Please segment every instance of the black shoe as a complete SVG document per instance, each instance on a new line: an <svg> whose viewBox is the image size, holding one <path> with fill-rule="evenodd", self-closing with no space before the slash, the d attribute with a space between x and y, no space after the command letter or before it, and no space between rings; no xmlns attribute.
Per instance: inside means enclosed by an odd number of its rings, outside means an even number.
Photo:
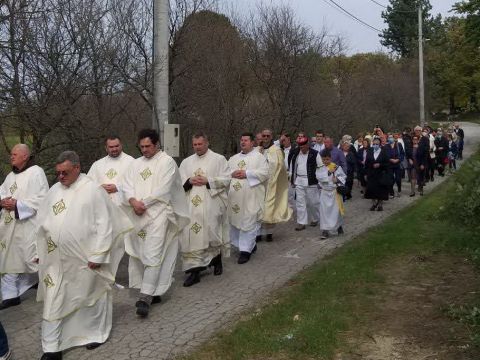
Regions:
<svg viewBox="0 0 480 360"><path fill-rule="evenodd" d="M87 350L92 350L97 348L102 345L104 344L102 343L92 342L94 343L90 343L85 346Z"/></svg>
<svg viewBox="0 0 480 360"><path fill-rule="evenodd" d="M338 235L340 235L344 234L344 231L342 226L340 226L337 230Z"/></svg>
<svg viewBox="0 0 480 360"><path fill-rule="evenodd" d="M252 253L241 251L237 262L238 264L242 264L246 263L250 260L251 254ZM253 251L252 252L253 254Z"/></svg>
<svg viewBox="0 0 480 360"><path fill-rule="evenodd" d="M372 205L370 208L370 211L375 211L375 210L377 206L376 205Z"/></svg>
<svg viewBox="0 0 480 360"><path fill-rule="evenodd" d="M200 282L200 272L196 271L192 271L184 282L183 285L185 287L189 287L194 285L195 284Z"/></svg>
<svg viewBox="0 0 480 360"><path fill-rule="evenodd" d="M151 303L152 305L155 304L161 303L161 296L153 296L152 299L152 303Z"/></svg>
<svg viewBox="0 0 480 360"><path fill-rule="evenodd" d="M383 207L384 206L380 205L377 207L377 211L383 211Z"/></svg>
<svg viewBox="0 0 480 360"><path fill-rule="evenodd" d="M414 197L416 194L414 192L409 195L410 197Z"/></svg>
<svg viewBox="0 0 480 360"><path fill-rule="evenodd" d="M4 299L0 305L0 310L3 310L8 308L14 306L20 305L21 303L20 297L16 297L9 299L5 300Z"/></svg>
<svg viewBox="0 0 480 360"><path fill-rule="evenodd" d="M268 242L272 242L273 240L273 234L267 234L266 237L266 241Z"/></svg>
<svg viewBox="0 0 480 360"><path fill-rule="evenodd" d="M321 234L320 239L324 240L328 238L329 238L329 232L325 230L321 232L323 233Z"/></svg>
<svg viewBox="0 0 480 360"><path fill-rule="evenodd" d="M263 241L263 239L262 235L257 235L256 238L257 239L254 241L259 242Z"/></svg>
<svg viewBox="0 0 480 360"><path fill-rule="evenodd" d="M222 275L223 271L223 265L221 257L221 254L219 254L215 259L214 257L215 263L212 265L214 266L214 270L213 272L214 276L217 276Z"/></svg>
<svg viewBox="0 0 480 360"><path fill-rule="evenodd" d="M297 224L296 228L295 226L295 231L301 231L306 229L306 226L302 224Z"/></svg>
<svg viewBox="0 0 480 360"><path fill-rule="evenodd" d="M136 307L136 314L141 317L144 318L148 316L149 312L149 304L142 300L138 300L135 305Z"/></svg>
<svg viewBox="0 0 480 360"><path fill-rule="evenodd" d="M40 360L62 360L62 352L47 352L43 354Z"/></svg>
<svg viewBox="0 0 480 360"><path fill-rule="evenodd" d="M317 221L313 221L309 224L311 227L315 227L318 226L319 222Z"/></svg>

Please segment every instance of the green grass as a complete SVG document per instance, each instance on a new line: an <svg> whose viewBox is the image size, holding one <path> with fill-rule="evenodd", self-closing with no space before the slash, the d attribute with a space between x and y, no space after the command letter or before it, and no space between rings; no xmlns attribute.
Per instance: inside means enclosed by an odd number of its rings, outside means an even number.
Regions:
<svg viewBox="0 0 480 360"><path fill-rule="evenodd" d="M288 286L271 297L270 304L262 308L260 313L240 322L230 331L221 333L211 342L207 344L186 359L309 359L313 358L330 359L338 348L343 346L340 334L354 324L362 320L362 312L358 310L369 306L370 295L383 280L377 270L394 258L415 252L426 254L441 251L470 255L474 258L480 248L480 238L470 227L457 227L452 232L452 223L442 216L445 203L454 199L456 185L453 177L439 187L433 193L393 216L382 225L357 238L328 258L322 260L294 278ZM461 171L464 177L476 177L473 167L464 166Z"/></svg>

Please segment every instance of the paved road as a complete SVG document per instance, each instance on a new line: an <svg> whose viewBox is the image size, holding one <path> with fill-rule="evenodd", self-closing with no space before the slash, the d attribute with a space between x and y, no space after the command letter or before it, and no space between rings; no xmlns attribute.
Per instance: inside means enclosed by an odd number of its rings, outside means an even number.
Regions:
<svg viewBox="0 0 480 360"><path fill-rule="evenodd" d="M319 228L310 228L300 233L293 231L293 222L276 227L273 243L260 242L258 251L247 265L237 265L235 254L225 261L225 273L218 278L207 272L200 283L190 288L181 287L184 276L178 269L175 275L177 281L165 297L163 303L154 306L148 319L138 319L135 315L136 292L126 289L114 289L114 301L113 328L109 341L98 349L90 351L78 347L65 353L64 360L87 360L105 359L126 360L169 359L179 354L187 352L211 337L218 330L233 323L245 311L259 305L268 299L269 293L285 284L292 276L333 251L369 228L378 224L391 215L419 198L408 198L408 184L404 184L404 196L387 202L384 207L384 212L368 212L370 202L361 198L357 188L353 200L346 203L345 235L331 238L326 241L319 240ZM35 302L35 293L29 290L22 305L0 312L0 320L6 329L15 360L39 359L41 355L40 330L42 305ZM468 137L464 157L470 156L480 142L480 125L464 123L463 127ZM120 268L118 283L126 284L126 268L125 263ZM436 178L435 184L427 186L426 193L445 179Z"/></svg>

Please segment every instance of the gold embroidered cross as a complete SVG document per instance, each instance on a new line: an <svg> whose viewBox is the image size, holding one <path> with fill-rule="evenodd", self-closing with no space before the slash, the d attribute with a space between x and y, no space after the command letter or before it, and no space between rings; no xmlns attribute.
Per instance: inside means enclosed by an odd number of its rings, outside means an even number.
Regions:
<svg viewBox="0 0 480 360"><path fill-rule="evenodd" d="M66 208L66 206L63 199L62 199L56 203L52 206L54 215L56 216L57 215L64 211Z"/></svg>
<svg viewBox="0 0 480 360"><path fill-rule="evenodd" d="M244 169L246 166L247 165L245 161L243 160L241 160L237 165L240 170L244 170Z"/></svg>
<svg viewBox="0 0 480 360"><path fill-rule="evenodd" d="M200 168L198 168L194 173L195 176L205 176L205 172Z"/></svg>
<svg viewBox="0 0 480 360"><path fill-rule="evenodd" d="M234 213L238 214L240 210L240 206L239 208L238 204L235 204L232 208L232 209L234 212Z"/></svg>
<svg viewBox="0 0 480 360"><path fill-rule="evenodd" d="M202 227L196 222L192 225L191 230L196 234L197 234L201 231Z"/></svg>
<svg viewBox="0 0 480 360"><path fill-rule="evenodd" d="M54 251L57 247L57 246L53 241L50 236L47 240L47 252L50 253Z"/></svg>
<svg viewBox="0 0 480 360"><path fill-rule="evenodd" d="M144 240L145 240L145 239L147 235L146 231L144 230L142 230L138 232L137 235Z"/></svg>
<svg viewBox="0 0 480 360"><path fill-rule="evenodd" d="M191 201L194 206L197 207L201 204L202 200L200 196L199 195L195 195L192 199Z"/></svg>
<svg viewBox="0 0 480 360"><path fill-rule="evenodd" d="M105 175L111 180L112 179L117 175L117 173L115 169L112 168L108 170Z"/></svg>
<svg viewBox="0 0 480 360"><path fill-rule="evenodd" d="M236 190L234 191L238 191L242 188L242 184L241 186L240 181L239 183L238 181L234 183L232 187Z"/></svg>
<svg viewBox="0 0 480 360"><path fill-rule="evenodd" d="M18 188L17 184L16 183L15 181L10 187L9 190L12 195Z"/></svg>
<svg viewBox="0 0 480 360"><path fill-rule="evenodd" d="M11 223L13 221L13 217L9 214L11 213L7 211L5 217L4 222L6 225Z"/></svg>
<svg viewBox="0 0 480 360"><path fill-rule="evenodd" d="M46 287L49 288L53 287L56 285L53 282L52 278L51 278L50 274L47 274L45 278L43 279L43 283L44 282Z"/></svg>
<svg viewBox="0 0 480 360"><path fill-rule="evenodd" d="M147 168L143 170L140 174L142 178L144 181L149 178L152 174L151 170L147 167Z"/></svg>

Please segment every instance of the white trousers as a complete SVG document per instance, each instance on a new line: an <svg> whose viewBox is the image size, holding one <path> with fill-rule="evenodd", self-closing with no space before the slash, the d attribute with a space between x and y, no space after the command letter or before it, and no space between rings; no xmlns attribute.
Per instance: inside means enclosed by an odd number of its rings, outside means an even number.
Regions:
<svg viewBox="0 0 480 360"><path fill-rule="evenodd" d="M140 288L140 293L142 294L154 296L161 296L169 289L173 281L173 276L178 250L178 242L176 238L167 245L162 262L160 266L148 266L143 264L141 260L130 256L128 269L129 271L129 286L133 288Z"/></svg>
<svg viewBox="0 0 480 360"><path fill-rule="evenodd" d="M24 293L30 288L38 282L38 273L24 273L22 274L6 274L2 275L1 280L1 290L2 300L5 300L18 297Z"/></svg>
<svg viewBox="0 0 480 360"><path fill-rule="evenodd" d="M312 222L319 222L319 199L320 191L316 185L310 186L304 186L299 185L295 186L296 196L297 224L306 225Z"/></svg>
<svg viewBox="0 0 480 360"><path fill-rule="evenodd" d="M59 352L73 347L80 346L95 342L99 343L103 343L108 339L112 325L112 298L111 291L107 291L93 306L81 308L69 315L59 320L53 321L42 320L42 347L44 352Z"/></svg>
<svg viewBox="0 0 480 360"><path fill-rule="evenodd" d="M233 226L230 227L230 236L231 244L236 247L242 252L247 252L251 253L256 244L256 237L259 232L261 226L258 222L253 230L247 231L243 231Z"/></svg>

